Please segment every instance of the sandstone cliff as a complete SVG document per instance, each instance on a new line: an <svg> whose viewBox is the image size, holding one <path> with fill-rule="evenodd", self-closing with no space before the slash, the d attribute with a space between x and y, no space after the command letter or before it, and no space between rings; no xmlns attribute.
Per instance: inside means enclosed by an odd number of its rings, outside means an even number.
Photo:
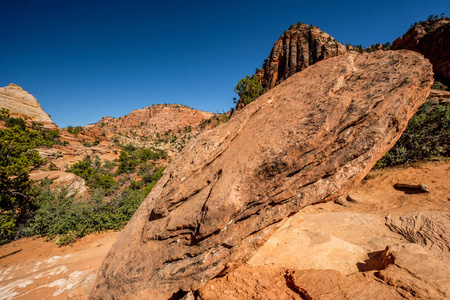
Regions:
<svg viewBox="0 0 450 300"><path fill-rule="evenodd" d="M408 30L404 35L393 42L392 49L396 50L401 49L405 49L415 51L420 53L430 60L433 65L433 70L438 79L450 84L450 18L443 18L441 19L421 22Z"/></svg>
<svg viewBox="0 0 450 300"><path fill-rule="evenodd" d="M262 85L265 90L269 90L283 81L292 75L319 61L332 57L346 53L346 47L340 43L317 27L301 23L292 26L285 32L281 36L274 44L273 48L268 58L263 67L257 74L260 79Z"/></svg>
<svg viewBox="0 0 450 300"><path fill-rule="evenodd" d="M349 54L322 61L294 75L241 110L227 123L212 131L204 132L178 155L123 231L101 266L94 290L91 295L94 299L128 299L135 298L158 299L178 299L191 290L196 290L215 276L226 274L246 261L288 217L307 205L332 200L354 187L397 140L405 128L409 119L428 96L432 80L431 64L419 54L407 51L379 51L371 54Z"/></svg>
<svg viewBox="0 0 450 300"><path fill-rule="evenodd" d="M46 128L53 129L57 129L57 126L53 122L48 114L44 112L36 98L26 91L19 86L14 84L9 84L8 86L0 88L0 108L6 108L10 110L10 115L14 117L19 117L31 121L42 123Z"/></svg>

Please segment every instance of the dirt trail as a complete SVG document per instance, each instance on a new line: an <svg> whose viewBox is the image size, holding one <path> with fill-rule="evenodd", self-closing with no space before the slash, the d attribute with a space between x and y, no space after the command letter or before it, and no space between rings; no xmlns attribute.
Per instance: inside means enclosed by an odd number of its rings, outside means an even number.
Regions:
<svg viewBox="0 0 450 300"><path fill-rule="evenodd" d="M450 162L437 164L424 164L414 167L391 169L374 172L355 189L349 195L348 199L343 198L341 204L331 202L307 207L287 221L286 226L274 234L273 238L256 253L249 264L255 266L266 265L288 267L300 270L310 270L318 267L337 270L345 274L357 272L357 262L366 259L367 251L379 251L388 243L394 243L403 239L399 234L390 231L384 224L384 217L388 214L402 214L417 211L431 211L450 212ZM87 236L71 246L59 247L53 243L37 237L25 238L0 247L0 300L9 299L86 299L95 279L96 272L106 254L118 236L119 232L109 232ZM318 231L321 223L324 225L335 222L332 228L326 226L333 236L340 239L330 239L327 252L318 253L323 241L309 244L317 248L299 246L299 237L293 238L292 234L300 236L301 230ZM414 193L414 191L400 190L394 188L395 183L418 184L427 184L431 193ZM325 256L332 250L340 256L332 255L332 261ZM363 219L368 223L352 224ZM356 227L359 233L353 236ZM288 255L294 251L296 255ZM297 259L303 255L305 259ZM310 228L305 228L310 223Z"/></svg>

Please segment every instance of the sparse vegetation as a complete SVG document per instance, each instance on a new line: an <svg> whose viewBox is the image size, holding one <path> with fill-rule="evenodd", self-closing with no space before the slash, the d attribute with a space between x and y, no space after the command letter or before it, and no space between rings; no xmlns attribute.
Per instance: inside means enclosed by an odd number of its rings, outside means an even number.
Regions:
<svg viewBox="0 0 450 300"><path fill-rule="evenodd" d="M448 90L448 87L444 84L438 81L434 81L433 86L432 84L431 89L442 90Z"/></svg>
<svg viewBox="0 0 450 300"><path fill-rule="evenodd" d="M437 158L450 157L450 102L441 104L428 101L421 106L416 114L411 118L405 131L394 147L377 163L376 167L388 167Z"/></svg>
<svg viewBox="0 0 450 300"><path fill-rule="evenodd" d="M69 125L67 128L67 131L72 134L76 135L81 132L85 130L84 129L82 126L78 126L74 127Z"/></svg>
<svg viewBox="0 0 450 300"><path fill-rule="evenodd" d="M240 80L234 90L238 94L240 98L237 103L242 105L243 107L254 101L258 97L263 94L263 88L259 82L258 78L254 74L251 78L248 74L246 77Z"/></svg>
<svg viewBox="0 0 450 300"><path fill-rule="evenodd" d="M221 114L217 114L214 116L208 119L204 119L200 122L199 127L203 129L208 125L211 125L212 127L216 127L227 122L230 119L229 114L223 113Z"/></svg>
<svg viewBox="0 0 450 300"><path fill-rule="evenodd" d="M410 29L418 25L420 25L424 26L424 27L427 32L431 32L432 28L430 25L429 27L427 23L434 21L443 20L450 20L450 18L445 16L445 13L441 13L440 15L431 15L426 19L428 20L424 21L414 22L414 23L410 25Z"/></svg>

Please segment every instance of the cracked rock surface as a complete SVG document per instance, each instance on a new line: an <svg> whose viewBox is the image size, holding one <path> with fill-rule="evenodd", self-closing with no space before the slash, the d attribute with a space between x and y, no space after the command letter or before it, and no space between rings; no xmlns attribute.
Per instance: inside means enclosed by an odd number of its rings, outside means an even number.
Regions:
<svg viewBox="0 0 450 300"><path fill-rule="evenodd" d="M428 96L432 80L431 64L419 54L407 51L378 52L368 54L349 54L322 61L292 76L234 115L229 122L211 131L203 133L180 153L166 170L163 176L122 232L101 266L91 297L95 299L126 299L139 298L158 299L179 298L189 291L198 289L212 278L230 272L248 259L288 217L307 205L332 200L347 192L361 180L384 153L393 146L405 128L409 119Z"/></svg>

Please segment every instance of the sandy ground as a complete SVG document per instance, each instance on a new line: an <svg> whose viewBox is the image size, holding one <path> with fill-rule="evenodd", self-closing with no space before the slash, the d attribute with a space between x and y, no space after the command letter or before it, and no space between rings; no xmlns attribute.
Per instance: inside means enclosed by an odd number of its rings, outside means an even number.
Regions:
<svg viewBox="0 0 450 300"><path fill-rule="evenodd" d="M42 238L33 237L21 239L0 247L0 300L13 299L87 299L87 295L92 287L98 268L120 232L107 232L87 236L70 246L59 247L52 242L47 242Z"/></svg>
<svg viewBox="0 0 450 300"><path fill-rule="evenodd" d="M450 211L450 162L424 164L414 167L391 169L371 173L350 195L349 201L344 197L341 204L327 203L307 207L289 220L249 262L250 265L275 265L300 269L321 268L334 269L346 274L357 272L357 263L367 258L367 252L375 252L383 249L386 240L394 242L402 238L397 234L392 233L375 219L393 212L402 214L419 210ZM90 235L70 246L60 247L39 237L25 238L0 247L0 300L7 299L85 299L93 285L97 270L119 233L110 232ZM330 265L330 259L320 251L323 237L310 234L321 228L321 223L329 225L333 223L333 233L338 239L328 237L326 241L327 245L324 249L334 249L333 253L334 265ZM396 183L425 184L432 190L427 194L417 194L402 190L397 190L392 186ZM310 244L316 248L306 247L299 242L305 239L292 238L306 233L318 241ZM370 233L374 230L383 227L384 232L376 234L383 236L383 244ZM362 233L357 236L348 237L351 230L345 230L356 227ZM328 214L327 222L320 221L323 214ZM354 223L363 219L359 216L364 216L364 223ZM336 261L336 252L342 254ZM286 241L292 241L290 246ZM288 254L295 251L295 255Z"/></svg>
<svg viewBox="0 0 450 300"><path fill-rule="evenodd" d="M255 254L248 263L253 266L260 265L266 265L277 266L299 270L320 269L332 269L347 275L362 270L362 265L370 259L371 254L383 251L387 246L405 242L404 236L390 230L386 223L388 216L393 218L416 212L429 212L450 213L450 163L444 164L423 164L416 167L389 169L372 171L356 188L347 195L340 197L337 201L308 206L287 220ZM398 183L414 185L424 184L430 189L430 193L423 193L413 189L398 189L393 186Z"/></svg>

